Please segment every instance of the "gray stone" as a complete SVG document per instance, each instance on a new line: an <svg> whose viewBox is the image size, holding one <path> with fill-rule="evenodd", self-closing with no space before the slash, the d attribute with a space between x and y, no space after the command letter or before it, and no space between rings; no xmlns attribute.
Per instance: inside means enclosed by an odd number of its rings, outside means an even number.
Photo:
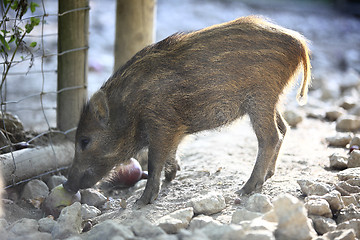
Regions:
<svg viewBox="0 0 360 240"><path fill-rule="evenodd" d="M15 237L8 237L8 240L52 240L52 237L50 233L44 232L32 232L24 235L19 235Z"/></svg>
<svg viewBox="0 0 360 240"><path fill-rule="evenodd" d="M251 195L248 200L246 205L246 209L250 211L255 212L265 213L269 211L273 208L273 206L271 202L269 197L263 194L258 193L254 193L256 194Z"/></svg>
<svg viewBox="0 0 360 240"><path fill-rule="evenodd" d="M92 206L99 207L103 205L106 201L107 199L103 194L96 190L91 188L86 189L82 190L81 191L81 203L86 204Z"/></svg>
<svg viewBox="0 0 360 240"><path fill-rule="evenodd" d="M202 228L207 225L210 224L216 225L220 225L222 224L218 221L213 219L212 217L204 215L199 215L195 217L194 216L190 222L188 229L192 230Z"/></svg>
<svg viewBox="0 0 360 240"><path fill-rule="evenodd" d="M61 175L54 175L50 177L47 181L47 185L50 190L59 185L65 182L68 179L65 176Z"/></svg>
<svg viewBox="0 0 360 240"><path fill-rule="evenodd" d="M39 227L38 222L34 219L23 218L19 220L10 225L8 229L9 229L9 232L11 232L15 234L20 236L29 234L33 232L37 232Z"/></svg>
<svg viewBox="0 0 360 240"><path fill-rule="evenodd" d="M217 213L223 210L226 206L225 200L223 196L223 195L216 193L211 193L204 196L194 199L191 200L190 204L193 208L194 209L194 213L199 214L211 215L212 214Z"/></svg>
<svg viewBox="0 0 360 240"><path fill-rule="evenodd" d="M323 216L328 218L332 218L332 214L329 203L324 199L320 198L312 198L306 200L305 206L308 211L308 213L312 215Z"/></svg>
<svg viewBox="0 0 360 240"><path fill-rule="evenodd" d="M62 239L78 234L81 232L81 225L82 221L81 216L81 204L78 202L76 202L71 205L62 209L62 210L58 219L57 218L57 222L53 228L52 232L52 236L55 240L57 238Z"/></svg>
<svg viewBox="0 0 360 240"><path fill-rule="evenodd" d="M42 181L37 179L34 179L25 184L25 185L22 191L21 196L22 199L31 200L32 200L32 203L34 203L34 200L38 200L40 204L49 194L49 189L46 184ZM38 206L33 205L36 207Z"/></svg>
<svg viewBox="0 0 360 240"><path fill-rule="evenodd" d="M330 231L331 231L335 230L337 226L335 220L321 216L317 216L311 215L309 217L312 219L314 226L315 229L318 234L322 235Z"/></svg>
<svg viewBox="0 0 360 240"><path fill-rule="evenodd" d="M82 204L81 209L81 215L83 220L85 220L93 218L101 214L101 211L95 207L94 206L90 206L86 204Z"/></svg>
<svg viewBox="0 0 360 240"><path fill-rule="evenodd" d="M161 229L161 228L152 224L147 220L143 218L140 218L131 225L131 228L133 232L136 236L145 238L146 239L158 236L159 235L167 234Z"/></svg>
<svg viewBox="0 0 360 240"><path fill-rule="evenodd" d="M194 211L192 207L188 207L188 208L178 210L167 215L159 219L157 223L159 227L163 229L166 233L170 234L177 233L180 229L185 228L187 228L194 214Z"/></svg>
<svg viewBox="0 0 360 240"><path fill-rule="evenodd" d="M350 220L357 219L360 221L360 208L352 204L349 204L351 205L344 207L346 208L341 209L341 210L338 214L338 216L336 220L338 224L345 222Z"/></svg>
<svg viewBox="0 0 360 240"><path fill-rule="evenodd" d="M339 118L336 124L336 130L340 132L355 132L359 130L360 130L360 117L351 115L349 115Z"/></svg>
<svg viewBox="0 0 360 240"><path fill-rule="evenodd" d="M331 190L331 186L327 184L324 183L307 180L298 180L297 182L299 185L303 194L307 196L312 195L325 195L325 194L330 192Z"/></svg>
<svg viewBox="0 0 360 240"><path fill-rule="evenodd" d="M46 218L39 219L38 222L39 227L39 231L44 232L46 232L51 233L56 223L56 222L53 218L49 217L44 217Z"/></svg>
<svg viewBox="0 0 360 240"><path fill-rule="evenodd" d="M360 219L354 219L341 223L337 226L337 230L349 229L354 230L354 232L357 238L360 238Z"/></svg>
<svg viewBox="0 0 360 240"><path fill-rule="evenodd" d="M350 156L348 160L348 167L351 168L360 167L360 150L353 150L350 154Z"/></svg>
<svg viewBox="0 0 360 240"><path fill-rule="evenodd" d="M360 167L356 167L358 168L352 168L346 169L338 173L337 175L340 181L346 181L350 179L355 179L360 178Z"/></svg>
<svg viewBox="0 0 360 240"><path fill-rule="evenodd" d="M360 136L356 135L357 136L354 136L350 142L350 147L351 147L355 145L360 146Z"/></svg>
<svg viewBox="0 0 360 240"><path fill-rule="evenodd" d="M354 186L350 184L345 181L341 181L336 184L336 189L344 195L348 195L352 193L360 193L360 187L356 186Z"/></svg>
<svg viewBox="0 0 360 240"><path fill-rule="evenodd" d="M278 226L275 232L275 236L277 240L286 240L291 239L298 240L296 239L302 240L311 239L316 236L316 233L307 217L307 213L303 203L296 198L288 194L279 197L274 200L274 210L277 216L278 220Z"/></svg>
<svg viewBox="0 0 360 240"><path fill-rule="evenodd" d="M348 133L337 133L336 135L331 137L327 137L326 140L328 142L329 146L338 147L346 147L347 144L349 144L352 138L352 136Z"/></svg>
<svg viewBox="0 0 360 240"><path fill-rule="evenodd" d="M347 162L348 162L347 158L342 156L338 153L334 153L329 157L330 163L330 168L337 170L343 170L347 168Z"/></svg>
<svg viewBox="0 0 360 240"><path fill-rule="evenodd" d="M335 240L356 240L355 235L355 233L353 229L349 229L345 230L337 230L329 232L323 235L324 239Z"/></svg>
<svg viewBox="0 0 360 240"><path fill-rule="evenodd" d="M285 112L284 110L283 116L286 121L291 127L296 127L301 121L302 123L303 118L297 111L291 110L286 110Z"/></svg>
<svg viewBox="0 0 360 240"><path fill-rule="evenodd" d="M357 116L360 116L360 105L358 105L348 111L349 114Z"/></svg>
<svg viewBox="0 0 360 240"><path fill-rule="evenodd" d="M177 239L186 240L209 240L209 239L202 231L198 230L192 231L193 232L183 229L181 229L177 235Z"/></svg>
<svg viewBox="0 0 360 240"><path fill-rule="evenodd" d="M325 114L325 118L330 121L335 121L344 114L344 111L340 109L336 110L331 110L326 112Z"/></svg>
<svg viewBox="0 0 360 240"><path fill-rule="evenodd" d="M233 213L231 223L238 224L243 221L247 221L252 220L258 217L262 216L262 214L258 212L253 212L243 208L239 209L238 209Z"/></svg>
<svg viewBox="0 0 360 240"><path fill-rule="evenodd" d="M355 196L351 195L349 196L343 196L341 197L343 202L345 206L349 206L350 204L354 204L355 206L359 203L357 203L357 198L356 200Z"/></svg>
<svg viewBox="0 0 360 240"><path fill-rule="evenodd" d="M121 224L115 220L107 220L94 226L90 231L85 234L84 235L85 239L89 240L108 239L115 239L115 237L121 237L118 239L133 239L135 238L134 234L130 229L130 228Z"/></svg>

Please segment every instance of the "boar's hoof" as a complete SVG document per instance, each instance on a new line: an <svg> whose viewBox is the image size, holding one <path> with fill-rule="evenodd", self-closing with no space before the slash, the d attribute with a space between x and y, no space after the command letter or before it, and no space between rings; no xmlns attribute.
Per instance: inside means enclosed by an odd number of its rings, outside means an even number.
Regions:
<svg viewBox="0 0 360 240"><path fill-rule="evenodd" d="M240 190L236 191L236 195L237 194L241 196L247 195L254 192L258 192L261 191L262 187L264 182L263 181L259 182L248 181Z"/></svg>

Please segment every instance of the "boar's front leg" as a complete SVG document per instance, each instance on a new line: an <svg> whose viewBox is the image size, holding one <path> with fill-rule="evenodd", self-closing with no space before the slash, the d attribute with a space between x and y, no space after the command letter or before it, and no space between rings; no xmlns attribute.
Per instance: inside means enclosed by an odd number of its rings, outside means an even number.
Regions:
<svg viewBox="0 0 360 240"><path fill-rule="evenodd" d="M256 161L251 175L249 179L238 193L241 194L247 194L261 188L267 177L269 177L273 174L275 167L276 159L278 155L282 141L278 129L278 124L276 119L277 111L272 108L273 110L261 106L254 109L249 114L254 130L258 140L258 153ZM281 123L282 119L279 119L280 123Z"/></svg>
<svg viewBox="0 0 360 240"><path fill-rule="evenodd" d="M136 203L137 206L147 205L145 204L152 203L157 197L159 192L160 184L160 178L162 170L165 164L170 165L170 170L165 172L166 180L171 181L175 176L176 172L176 168L173 168L173 166L177 166L176 161L176 153L177 147L181 139L181 134L178 132L169 131L169 128L162 127L162 129L156 127L154 133L149 135L149 139L148 162L148 171L149 173L147 183L144 191L141 197Z"/></svg>

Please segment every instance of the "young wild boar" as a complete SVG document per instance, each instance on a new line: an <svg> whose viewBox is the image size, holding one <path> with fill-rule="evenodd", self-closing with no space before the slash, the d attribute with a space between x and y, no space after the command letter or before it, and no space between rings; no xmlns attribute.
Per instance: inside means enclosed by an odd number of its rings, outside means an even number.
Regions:
<svg viewBox="0 0 360 240"><path fill-rule="evenodd" d="M185 34L175 34L140 51L114 74L92 97L84 109L76 133L76 146L74 162L69 172L68 181L63 185L68 190L74 192L81 188L91 187L112 169L115 164L128 160L143 148L148 148L148 168L149 174L145 190L136 204L146 204L155 200L158 194L161 172L165 165L165 177L168 182L175 178L177 167L175 157L178 145L186 135L226 125L246 114L249 116L258 140L258 153L255 166L249 179L239 192L247 194L262 186L265 181L274 174L275 164L286 130L286 126L277 106L284 89L291 84L300 69L303 68L303 81L298 95L301 99L306 96L310 75L309 51L304 38L299 34L268 22L256 16L250 16Z"/></svg>

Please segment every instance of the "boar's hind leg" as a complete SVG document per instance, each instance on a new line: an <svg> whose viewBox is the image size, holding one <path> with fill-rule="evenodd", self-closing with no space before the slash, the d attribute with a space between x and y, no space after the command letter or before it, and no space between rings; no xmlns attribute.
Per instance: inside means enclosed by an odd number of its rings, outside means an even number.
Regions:
<svg viewBox="0 0 360 240"><path fill-rule="evenodd" d="M238 193L243 194L247 194L252 192L262 187L268 173L268 170L278 153L281 142L278 130L275 114L275 110L272 111L268 108L254 108L249 114L254 130L258 140L258 152L256 161L251 175L249 179L243 187Z"/></svg>
<svg viewBox="0 0 360 240"><path fill-rule="evenodd" d="M287 130L287 127L282 116L281 115L277 109L276 111L276 122L279 132L281 136L280 137L279 142L276 147L274 155L270 163L270 165L267 171L266 178L265 176L265 181L269 178L273 176L275 172L276 161L278 157L279 152L284 138Z"/></svg>
<svg viewBox="0 0 360 240"><path fill-rule="evenodd" d="M176 150L180 139L175 139L178 134L172 134L168 132L161 134L162 130L158 130L156 134L150 137L148 157L148 178L146 186L144 191L140 199L138 200L137 205L144 205L153 202L157 198L160 186L160 178L162 170L166 162L167 166L170 163L176 166L175 157ZM165 172L167 180L172 180L176 173L176 167L174 170L171 166L171 169L168 173Z"/></svg>
<svg viewBox="0 0 360 240"><path fill-rule="evenodd" d="M176 151L175 151L171 153L170 154L165 164L165 170L164 168L165 175L165 179L169 182L173 180L176 176L177 171L180 170L180 164L179 166L180 160L180 158L176 155Z"/></svg>

